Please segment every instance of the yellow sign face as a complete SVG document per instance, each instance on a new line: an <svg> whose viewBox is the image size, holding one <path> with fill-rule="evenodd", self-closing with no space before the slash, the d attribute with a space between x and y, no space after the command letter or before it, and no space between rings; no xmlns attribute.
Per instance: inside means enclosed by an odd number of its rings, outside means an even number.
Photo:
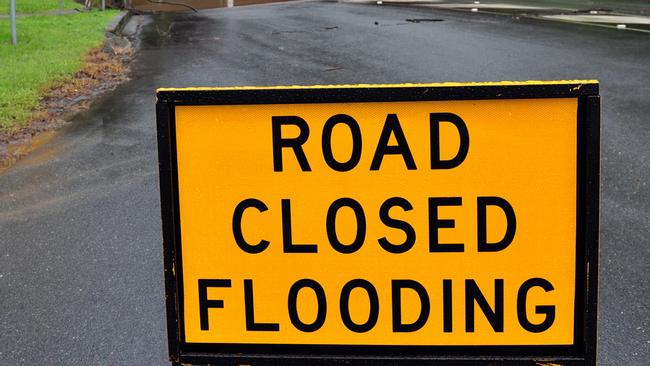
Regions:
<svg viewBox="0 0 650 366"><path fill-rule="evenodd" d="M187 344L418 345L434 346L457 345L573 345L576 306L577 98L484 100L175 106L175 128L180 232L182 333Z"/></svg>

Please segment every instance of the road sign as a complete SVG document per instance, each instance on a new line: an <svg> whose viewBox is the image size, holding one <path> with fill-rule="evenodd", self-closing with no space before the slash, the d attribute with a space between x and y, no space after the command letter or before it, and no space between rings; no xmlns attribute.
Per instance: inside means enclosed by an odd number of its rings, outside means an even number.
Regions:
<svg viewBox="0 0 650 366"><path fill-rule="evenodd" d="M183 363L298 364L339 361L365 364L433 361L442 364L595 364L598 232L599 104L597 81L562 81L558 82L503 82L499 83L159 89L157 111L170 360Z"/></svg>

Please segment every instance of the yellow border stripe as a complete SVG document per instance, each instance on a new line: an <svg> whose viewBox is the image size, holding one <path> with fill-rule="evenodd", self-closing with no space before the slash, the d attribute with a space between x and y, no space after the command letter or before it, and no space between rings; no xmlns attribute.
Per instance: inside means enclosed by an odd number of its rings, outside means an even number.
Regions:
<svg viewBox="0 0 650 366"><path fill-rule="evenodd" d="M217 87L197 87L175 88L158 88L156 92L183 91L216 91L239 90L300 89L323 89L346 88L391 88L414 87L461 87L470 86L474 87L487 86L518 86L541 85L557 85L580 84L599 84L598 80L570 80L548 81L528 80L530 81L509 81L487 82L453 82L431 83L379 84L354 84L332 85L303 85L281 86L239 86Z"/></svg>

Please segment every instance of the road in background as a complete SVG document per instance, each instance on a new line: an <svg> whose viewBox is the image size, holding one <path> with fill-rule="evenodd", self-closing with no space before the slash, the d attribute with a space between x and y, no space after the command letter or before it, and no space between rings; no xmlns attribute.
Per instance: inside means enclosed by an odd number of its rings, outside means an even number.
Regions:
<svg viewBox="0 0 650 366"><path fill-rule="evenodd" d="M175 14L159 14L143 29L141 47L133 66L132 80L99 100L53 140L0 176L0 364L150 365L167 363L154 105L156 88L210 85L268 85L558 79L600 79L603 99L602 142L602 207L599 344L602 365L645 365L650 357L649 309L650 237L650 147L650 85L650 39L647 34L528 19L427 9L314 2L299 2ZM444 21L412 23L407 18L436 18Z"/></svg>
<svg viewBox="0 0 650 366"><path fill-rule="evenodd" d="M206 0L179 0L171 1L149 0L131 0L130 7L137 11L153 12L168 11L172 11L176 12L183 11L188 11L204 9L219 8L231 6L241 6L288 1L292 0Z"/></svg>
<svg viewBox="0 0 650 366"><path fill-rule="evenodd" d="M480 0L480 4L515 4L529 6L549 7L552 8L575 9L581 11L595 10L620 12L634 14L650 14L650 3L646 0ZM474 3L475 0L466 0L457 2L463 2Z"/></svg>

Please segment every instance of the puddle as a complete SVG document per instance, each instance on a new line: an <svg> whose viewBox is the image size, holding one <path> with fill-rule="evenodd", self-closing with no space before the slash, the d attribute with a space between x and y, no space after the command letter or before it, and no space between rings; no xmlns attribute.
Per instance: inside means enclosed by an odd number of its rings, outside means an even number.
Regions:
<svg viewBox="0 0 650 366"><path fill-rule="evenodd" d="M406 18L408 19L404 19L408 22L414 23L431 22L440 22L444 21L444 19L434 18Z"/></svg>

